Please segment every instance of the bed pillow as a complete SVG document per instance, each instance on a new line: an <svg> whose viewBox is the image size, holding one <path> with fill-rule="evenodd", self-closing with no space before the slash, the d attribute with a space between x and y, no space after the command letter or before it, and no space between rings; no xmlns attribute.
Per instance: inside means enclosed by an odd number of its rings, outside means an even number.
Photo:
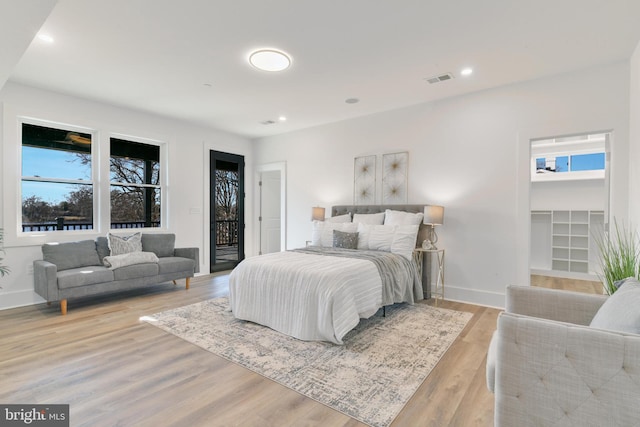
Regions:
<svg viewBox="0 0 640 427"><path fill-rule="evenodd" d="M379 213L369 214L353 214L353 222L358 223L374 225L381 225L384 223L385 215L384 211Z"/></svg>
<svg viewBox="0 0 640 427"><path fill-rule="evenodd" d="M370 250L375 250L391 252L391 245L394 239L396 228L395 226L376 225L378 226L372 226L369 235L369 239L368 244Z"/></svg>
<svg viewBox="0 0 640 427"><path fill-rule="evenodd" d="M402 211L391 210L387 209L385 213L384 225L419 225L423 222L424 212L413 213Z"/></svg>
<svg viewBox="0 0 640 427"><path fill-rule="evenodd" d="M349 213L341 215L330 217L325 219L325 222L346 223L351 222L351 214L349 211Z"/></svg>
<svg viewBox="0 0 640 427"><path fill-rule="evenodd" d="M344 232L350 232L352 233L357 231L357 224L349 222L347 223L335 223L323 221L313 221L312 238L311 244L314 246L333 247L333 231L336 230Z"/></svg>
<svg viewBox="0 0 640 427"><path fill-rule="evenodd" d="M358 232L345 232L337 230L333 230L333 247L337 248L352 249L357 249L358 236Z"/></svg>
<svg viewBox="0 0 640 427"><path fill-rule="evenodd" d="M390 251L411 260L413 252L416 246L417 236L419 228L419 225L414 224L412 225L400 225L396 227L393 240L391 244Z"/></svg>
<svg viewBox="0 0 640 427"><path fill-rule="evenodd" d="M142 232L138 232L127 236L120 236L108 233L107 237L111 256L119 255L134 252L142 252L142 240L141 242Z"/></svg>
<svg viewBox="0 0 640 427"><path fill-rule="evenodd" d="M419 225L400 225L396 226L382 225L371 225L358 223L358 249L367 250L380 250L395 253L401 255L410 260L412 259L412 254L415 249Z"/></svg>
<svg viewBox="0 0 640 427"><path fill-rule="evenodd" d="M640 334L640 310L637 309L640 305L640 282L634 278L630 278L625 280L616 292L608 298L599 309L591 322L590 326L595 328L604 329L627 333Z"/></svg>

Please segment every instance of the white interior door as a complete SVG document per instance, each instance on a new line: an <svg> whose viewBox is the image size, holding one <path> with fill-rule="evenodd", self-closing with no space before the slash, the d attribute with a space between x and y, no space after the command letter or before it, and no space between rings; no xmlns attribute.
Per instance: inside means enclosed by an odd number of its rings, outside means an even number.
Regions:
<svg viewBox="0 0 640 427"><path fill-rule="evenodd" d="M260 217L261 225L260 229L261 237L260 253L263 254L281 251L281 179L282 179L280 170L262 171L260 179L261 183L260 212Z"/></svg>

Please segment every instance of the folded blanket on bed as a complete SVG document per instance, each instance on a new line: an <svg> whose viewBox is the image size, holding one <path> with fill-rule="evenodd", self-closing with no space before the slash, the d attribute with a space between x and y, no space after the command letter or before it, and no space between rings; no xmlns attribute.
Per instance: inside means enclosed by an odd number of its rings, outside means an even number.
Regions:
<svg viewBox="0 0 640 427"><path fill-rule="evenodd" d="M343 257L368 260L373 263L378 270L382 281L382 301L383 305L391 305L398 302L405 302L414 303L416 299L422 299L422 284L420 275L416 264L402 256L393 253L382 251L356 250L350 249L310 246L305 248L293 249L293 252L307 253L321 255ZM413 292L408 288L398 287L397 283L410 283L413 282ZM415 294L418 298L413 298Z"/></svg>
<svg viewBox="0 0 640 427"><path fill-rule="evenodd" d="M110 269L114 269L122 267L136 264L147 263L158 263L159 260L155 253L151 252L146 252L138 251L119 255L111 256L105 256L103 260L104 265Z"/></svg>

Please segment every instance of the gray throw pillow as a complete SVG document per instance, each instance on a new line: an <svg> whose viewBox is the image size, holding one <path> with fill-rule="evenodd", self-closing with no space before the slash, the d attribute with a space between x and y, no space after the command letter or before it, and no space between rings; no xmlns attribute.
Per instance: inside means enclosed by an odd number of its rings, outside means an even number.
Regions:
<svg viewBox="0 0 640 427"><path fill-rule="evenodd" d="M357 249L358 237L358 232L345 232L337 230L333 230L333 247L338 248L353 249Z"/></svg>
<svg viewBox="0 0 640 427"><path fill-rule="evenodd" d="M44 244L42 247L43 259L56 265L58 271L66 270L75 268L90 266L101 265L96 248L96 243L92 240L86 240L82 241L54 244Z"/></svg>
<svg viewBox="0 0 640 427"><path fill-rule="evenodd" d="M109 243L110 255L113 256L120 255L133 252L138 252L142 251L141 233L138 232L131 235L125 236L120 236L109 233L107 237Z"/></svg>
<svg viewBox="0 0 640 427"><path fill-rule="evenodd" d="M615 293L608 298L600 308L592 320L590 326L596 328L628 333L640 334L640 283L637 279L631 278L625 280Z"/></svg>

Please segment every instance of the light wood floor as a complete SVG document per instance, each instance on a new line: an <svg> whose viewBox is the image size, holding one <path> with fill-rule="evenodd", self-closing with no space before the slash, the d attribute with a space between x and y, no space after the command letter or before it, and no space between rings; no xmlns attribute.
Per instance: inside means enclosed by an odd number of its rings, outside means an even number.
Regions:
<svg viewBox="0 0 640 427"><path fill-rule="evenodd" d="M539 275L531 275L531 285L548 288L568 290L592 294L603 294L603 283L596 281L580 280L554 277Z"/></svg>
<svg viewBox="0 0 640 427"><path fill-rule="evenodd" d="M184 280L176 286L168 284L117 295L69 301L69 315L61 316L57 305L40 305L0 311L0 403L70 403L71 426L190 426L363 426L363 424L280 385L139 320L141 316L228 294L228 275L220 274L192 280L191 290L184 290ZM488 344L500 310L444 301L440 306L473 313L473 318L394 422L392 426L493 426L493 400L485 385L485 367Z"/></svg>

